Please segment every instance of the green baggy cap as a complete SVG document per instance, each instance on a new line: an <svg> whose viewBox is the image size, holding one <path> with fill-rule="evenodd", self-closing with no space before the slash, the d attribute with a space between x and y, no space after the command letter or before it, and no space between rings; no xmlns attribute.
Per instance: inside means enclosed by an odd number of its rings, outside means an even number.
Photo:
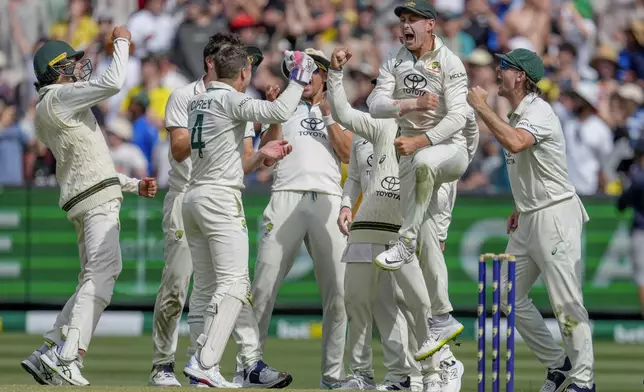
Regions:
<svg viewBox="0 0 644 392"><path fill-rule="evenodd" d="M246 46L246 48L252 68L255 69L261 64L264 58L263 52L258 47L248 45L250 46Z"/></svg>
<svg viewBox="0 0 644 392"><path fill-rule="evenodd" d="M506 54L496 54L496 57L506 61L511 65L526 73L527 77L534 82L537 83L543 78L545 71L543 61L536 53L526 49L520 48L513 50Z"/></svg>
<svg viewBox="0 0 644 392"><path fill-rule="evenodd" d="M436 10L432 4L425 0L410 0L412 1L407 1L401 6L397 6L394 10L395 15L399 17L403 11L408 11L422 16L428 19L436 19Z"/></svg>
<svg viewBox="0 0 644 392"><path fill-rule="evenodd" d="M64 59L70 59L79 60L84 57L84 51L76 51L67 43L63 41L52 40L47 42L35 53L33 62L34 70L37 79L41 78L46 74L50 67L53 67Z"/></svg>

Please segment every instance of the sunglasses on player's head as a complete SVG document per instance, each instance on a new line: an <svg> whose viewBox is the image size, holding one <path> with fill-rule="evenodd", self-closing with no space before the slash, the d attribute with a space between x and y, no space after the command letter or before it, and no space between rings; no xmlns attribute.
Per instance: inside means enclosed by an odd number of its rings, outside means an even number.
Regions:
<svg viewBox="0 0 644 392"><path fill-rule="evenodd" d="M507 61L502 59L500 63L500 69L503 70L514 69L519 71L523 71L520 68L512 64Z"/></svg>

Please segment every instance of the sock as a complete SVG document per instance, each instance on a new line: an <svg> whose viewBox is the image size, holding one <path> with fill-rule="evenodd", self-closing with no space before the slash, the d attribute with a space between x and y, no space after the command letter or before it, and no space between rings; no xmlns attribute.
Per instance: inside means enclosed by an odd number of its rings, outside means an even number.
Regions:
<svg viewBox="0 0 644 392"><path fill-rule="evenodd" d="M36 350L37 351L41 354L45 354L50 348L51 347L46 344L48 343L44 343L41 347Z"/></svg>

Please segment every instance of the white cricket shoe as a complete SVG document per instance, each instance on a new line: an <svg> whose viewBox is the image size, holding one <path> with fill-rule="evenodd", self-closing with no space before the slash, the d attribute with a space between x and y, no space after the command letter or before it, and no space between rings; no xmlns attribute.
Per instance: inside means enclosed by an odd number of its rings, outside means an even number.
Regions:
<svg viewBox="0 0 644 392"><path fill-rule="evenodd" d="M393 241L389 249L379 254L374 260L375 264L382 269L389 271L395 271L401 268L404 264L412 262L414 259L417 243L416 239L411 239L403 237L400 237L398 241Z"/></svg>
<svg viewBox="0 0 644 392"><path fill-rule="evenodd" d="M441 374L437 372L438 373L433 373L428 376L424 381L423 392L442 392L443 382L442 377L441 379Z"/></svg>
<svg viewBox="0 0 644 392"><path fill-rule="evenodd" d="M340 390L373 390L377 388L374 382L373 378L366 377L359 374L350 374L347 378L334 387L333 389Z"/></svg>
<svg viewBox="0 0 644 392"><path fill-rule="evenodd" d="M66 361L60 358L60 352L62 347L58 345L53 345L48 351L39 357L44 368L47 368L58 375L61 379L70 384L76 386L89 386L90 384L88 380L83 377L80 370L83 366L81 357L78 357L71 361Z"/></svg>
<svg viewBox="0 0 644 392"><path fill-rule="evenodd" d="M63 380L48 368L43 366L39 358L42 355L40 351L36 350L24 360L21 363L22 368L32 376L36 382L42 385L52 385L57 386L63 384Z"/></svg>
<svg viewBox="0 0 644 392"><path fill-rule="evenodd" d="M442 392L459 392L461 389L462 377L464 373L464 366L462 362L458 360L452 360L448 361L444 361L440 363L441 370Z"/></svg>
<svg viewBox="0 0 644 392"><path fill-rule="evenodd" d="M162 364L153 366L148 382L148 386L173 387L181 387L180 383L177 379L174 372L174 363L170 363L168 364Z"/></svg>
<svg viewBox="0 0 644 392"><path fill-rule="evenodd" d="M244 371L244 379L243 388L260 388L281 389L286 387L291 384L293 380L292 375L286 372L280 372L270 367L260 360L254 365Z"/></svg>
<svg viewBox="0 0 644 392"><path fill-rule="evenodd" d="M377 386L377 390L386 391L412 390L411 379L412 378L408 377L405 380L396 382L392 381L385 381L384 383Z"/></svg>
<svg viewBox="0 0 644 392"><path fill-rule="evenodd" d="M226 381L224 377L220 374L219 366L214 366L209 369L203 368L199 362L195 354L190 359L183 371L184 375L189 378L193 379L210 387L217 388L239 388L237 385Z"/></svg>
<svg viewBox="0 0 644 392"><path fill-rule="evenodd" d="M447 320L440 322L435 322L430 319L429 321L430 327L427 339L423 343L416 353L414 357L417 361L422 361L432 356L444 346L461 334L464 329L464 326L450 315Z"/></svg>
<svg viewBox="0 0 644 392"><path fill-rule="evenodd" d="M191 378L189 383L189 387L208 388L210 386L197 380Z"/></svg>
<svg viewBox="0 0 644 392"><path fill-rule="evenodd" d="M244 371L242 370L237 370L234 375L233 379L233 383L237 385L238 385L239 389L243 387L244 379Z"/></svg>

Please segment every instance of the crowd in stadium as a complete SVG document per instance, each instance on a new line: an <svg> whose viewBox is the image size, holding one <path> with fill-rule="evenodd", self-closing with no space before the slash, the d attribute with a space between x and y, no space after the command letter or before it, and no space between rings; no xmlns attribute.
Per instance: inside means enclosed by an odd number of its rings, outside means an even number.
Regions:
<svg viewBox="0 0 644 392"><path fill-rule="evenodd" d="M51 153L34 137L33 117L36 98L32 60L33 53L48 39L66 40L77 50L85 50L93 65L93 77L99 77L110 61L110 35L115 25L126 24L131 31L136 50L130 61L125 89L93 111L106 135L118 171L134 177L156 176L161 188L167 186L169 140L163 123L165 105L172 91L203 75L202 50L212 33L235 31L248 43L261 47L266 57L254 77L250 93L261 98L268 86L285 86L286 81L281 75L282 50L315 47L329 56L335 46L349 47L352 52L346 89L354 106L367 111L366 102L382 58L399 44L398 18L392 12L398 0L0 0L0 185L55 186L55 161ZM468 69L469 83L488 90L490 104L500 115L508 115L508 103L496 95L496 53L524 46L545 57L547 76L538 85L559 116L566 136L569 176L580 195L604 194L618 195L627 184L635 145L644 135L644 0L434 0L439 15L438 32L448 47L460 56ZM503 151L481 122L481 138L478 154L459 184L460 190L492 193L509 192ZM250 176L247 181L271 182L270 168Z"/></svg>

